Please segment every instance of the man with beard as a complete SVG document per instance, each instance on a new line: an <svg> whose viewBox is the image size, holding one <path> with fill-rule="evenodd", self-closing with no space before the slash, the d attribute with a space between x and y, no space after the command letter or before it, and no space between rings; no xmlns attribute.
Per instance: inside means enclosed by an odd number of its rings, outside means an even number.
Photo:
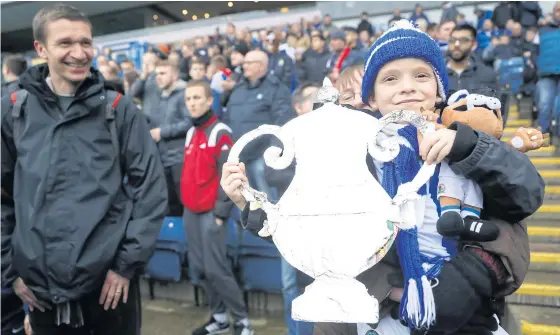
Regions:
<svg viewBox="0 0 560 335"><path fill-rule="evenodd" d="M473 26L465 24L457 26L453 29L449 38L447 68L449 79L449 91L455 91L466 88L469 92L475 91L481 88L488 88L495 91L498 87L496 73L490 68L484 65L475 57L474 52L477 47L476 37L477 33Z"/></svg>
<svg viewBox="0 0 560 335"><path fill-rule="evenodd" d="M151 257L167 206L167 193L162 164L144 116L130 100L106 88L102 75L92 67L93 51L92 26L86 16L75 8L64 4L43 7L35 16L33 22L34 48L47 63L29 69L20 76L20 89L1 101L1 225L2 289L12 288L18 297L29 306L31 326L35 335L67 334L139 334L140 305L138 284L135 279Z"/></svg>

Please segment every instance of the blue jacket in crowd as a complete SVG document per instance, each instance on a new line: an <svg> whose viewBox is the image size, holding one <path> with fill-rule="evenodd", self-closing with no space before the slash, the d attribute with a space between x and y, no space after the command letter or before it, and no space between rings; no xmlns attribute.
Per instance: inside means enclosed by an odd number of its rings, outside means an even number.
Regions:
<svg viewBox="0 0 560 335"><path fill-rule="evenodd" d="M537 68L539 72L539 76L557 75L560 74L560 32L560 22L551 22L540 29L539 35L540 37L540 51Z"/></svg>

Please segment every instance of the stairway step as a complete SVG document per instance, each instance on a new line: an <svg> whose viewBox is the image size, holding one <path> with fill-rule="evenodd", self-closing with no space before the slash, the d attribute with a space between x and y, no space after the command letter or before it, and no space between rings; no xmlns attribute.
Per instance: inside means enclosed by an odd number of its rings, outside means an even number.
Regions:
<svg viewBox="0 0 560 335"><path fill-rule="evenodd" d="M560 157L531 157L530 160L537 168L542 166L545 167L553 166L555 167L560 166Z"/></svg>
<svg viewBox="0 0 560 335"><path fill-rule="evenodd" d="M535 222L528 222L528 232L530 244L539 243L560 243L560 226L556 220L556 222L546 221L537 221L539 225L531 225Z"/></svg>
<svg viewBox="0 0 560 335"><path fill-rule="evenodd" d="M521 127L527 127L531 126L531 121L528 119L508 119L506 127L516 127L518 128Z"/></svg>
<svg viewBox="0 0 560 335"><path fill-rule="evenodd" d="M560 278L560 252L552 252L552 250L557 249L558 243L543 243L543 251L533 251L533 245L530 246L532 250L530 256L530 271L538 271L543 272L554 273Z"/></svg>
<svg viewBox="0 0 560 335"><path fill-rule="evenodd" d="M541 307L517 305L510 305L511 311L516 318L521 324L522 334L527 335L560 335L560 309L549 307Z"/></svg>
<svg viewBox="0 0 560 335"><path fill-rule="evenodd" d="M560 286L559 282L560 274L553 272L538 272L530 271L527 275L521 287L511 296L507 298L509 302L520 304L556 307L560 307Z"/></svg>
<svg viewBox="0 0 560 335"><path fill-rule="evenodd" d="M538 169L539 172L541 176L545 179L549 178L550 179L556 178L560 178L560 170L556 169L552 170L553 169Z"/></svg>
<svg viewBox="0 0 560 335"><path fill-rule="evenodd" d="M544 203L529 219L532 221L539 220L548 220L553 221L560 222L560 204L557 204L557 201L549 200Z"/></svg>
<svg viewBox="0 0 560 335"><path fill-rule="evenodd" d="M527 152L528 157L550 157L557 156L557 154L555 154L556 147L552 145L548 147L543 147L537 150L535 150Z"/></svg>
<svg viewBox="0 0 560 335"><path fill-rule="evenodd" d="M523 320L521 321L522 327L522 334L525 335L560 335L560 328L559 326L555 326L539 324L533 324Z"/></svg>

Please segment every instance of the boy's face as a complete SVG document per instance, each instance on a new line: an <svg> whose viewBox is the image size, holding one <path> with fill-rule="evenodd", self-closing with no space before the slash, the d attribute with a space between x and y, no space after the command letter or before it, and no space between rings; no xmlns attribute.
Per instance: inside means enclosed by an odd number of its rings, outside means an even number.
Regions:
<svg viewBox="0 0 560 335"><path fill-rule="evenodd" d="M213 101L213 97L207 97L205 91L204 87L200 86L194 86L192 87L187 87L185 91L185 102L191 117L196 118L200 117L206 113L211 108Z"/></svg>
<svg viewBox="0 0 560 335"><path fill-rule="evenodd" d="M415 111L419 113L423 107L426 110L432 110L437 102L442 101L437 96L437 80L433 69L428 63L420 59L414 58L404 58L389 62L382 67L378 74L374 84L374 90L369 99L370 104L374 109L378 109L384 115L396 110L406 109Z"/></svg>
<svg viewBox="0 0 560 335"><path fill-rule="evenodd" d="M362 102L361 96L362 86L362 81L363 75L356 71L354 79L348 87L341 87L340 92L339 102L342 104L348 104L358 109L364 109L368 107Z"/></svg>
<svg viewBox="0 0 560 335"><path fill-rule="evenodd" d="M193 64L190 69L189 74L193 80L201 80L205 77L206 73L206 71L205 67L201 64Z"/></svg>

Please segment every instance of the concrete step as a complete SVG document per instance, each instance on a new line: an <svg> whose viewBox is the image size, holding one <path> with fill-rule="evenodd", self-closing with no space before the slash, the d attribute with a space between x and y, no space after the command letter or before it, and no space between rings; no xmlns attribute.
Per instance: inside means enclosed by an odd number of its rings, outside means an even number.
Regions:
<svg viewBox="0 0 560 335"><path fill-rule="evenodd" d="M506 126L507 127L517 127L515 128L524 127L530 127L531 125L531 120L527 119L511 119L509 117Z"/></svg>
<svg viewBox="0 0 560 335"><path fill-rule="evenodd" d="M518 321L520 319L522 334L527 335L560 335L560 309L551 307L542 307L518 305L511 304L510 307L513 314Z"/></svg>
<svg viewBox="0 0 560 335"><path fill-rule="evenodd" d="M558 156L558 153L554 152L556 151L556 146L552 145L548 147L543 147L537 150L535 150L527 152L528 157L553 157Z"/></svg>
<svg viewBox="0 0 560 335"><path fill-rule="evenodd" d="M545 201L548 200L553 200L557 201L560 200L560 185L546 185L545 188Z"/></svg>
<svg viewBox="0 0 560 335"><path fill-rule="evenodd" d="M529 218L531 221L536 220L549 220L553 221L555 220L560 223L560 204L556 201L552 200L544 201L544 204Z"/></svg>
<svg viewBox="0 0 560 335"><path fill-rule="evenodd" d="M507 297L507 301L515 304L532 305L554 307L560 307L560 273L556 272L530 271L527 275L521 287L511 296Z"/></svg>
<svg viewBox="0 0 560 335"><path fill-rule="evenodd" d="M552 169L556 169L560 168L560 157L531 157L530 159L533 164L539 169L541 168Z"/></svg>
<svg viewBox="0 0 560 335"><path fill-rule="evenodd" d="M530 271L558 272L560 276L560 244L552 242L531 242L530 245L531 252L530 255Z"/></svg>
<svg viewBox="0 0 560 335"><path fill-rule="evenodd" d="M530 244L547 243L553 243L560 244L560 223L557 221L528 221L528 232Z"/></svg>

